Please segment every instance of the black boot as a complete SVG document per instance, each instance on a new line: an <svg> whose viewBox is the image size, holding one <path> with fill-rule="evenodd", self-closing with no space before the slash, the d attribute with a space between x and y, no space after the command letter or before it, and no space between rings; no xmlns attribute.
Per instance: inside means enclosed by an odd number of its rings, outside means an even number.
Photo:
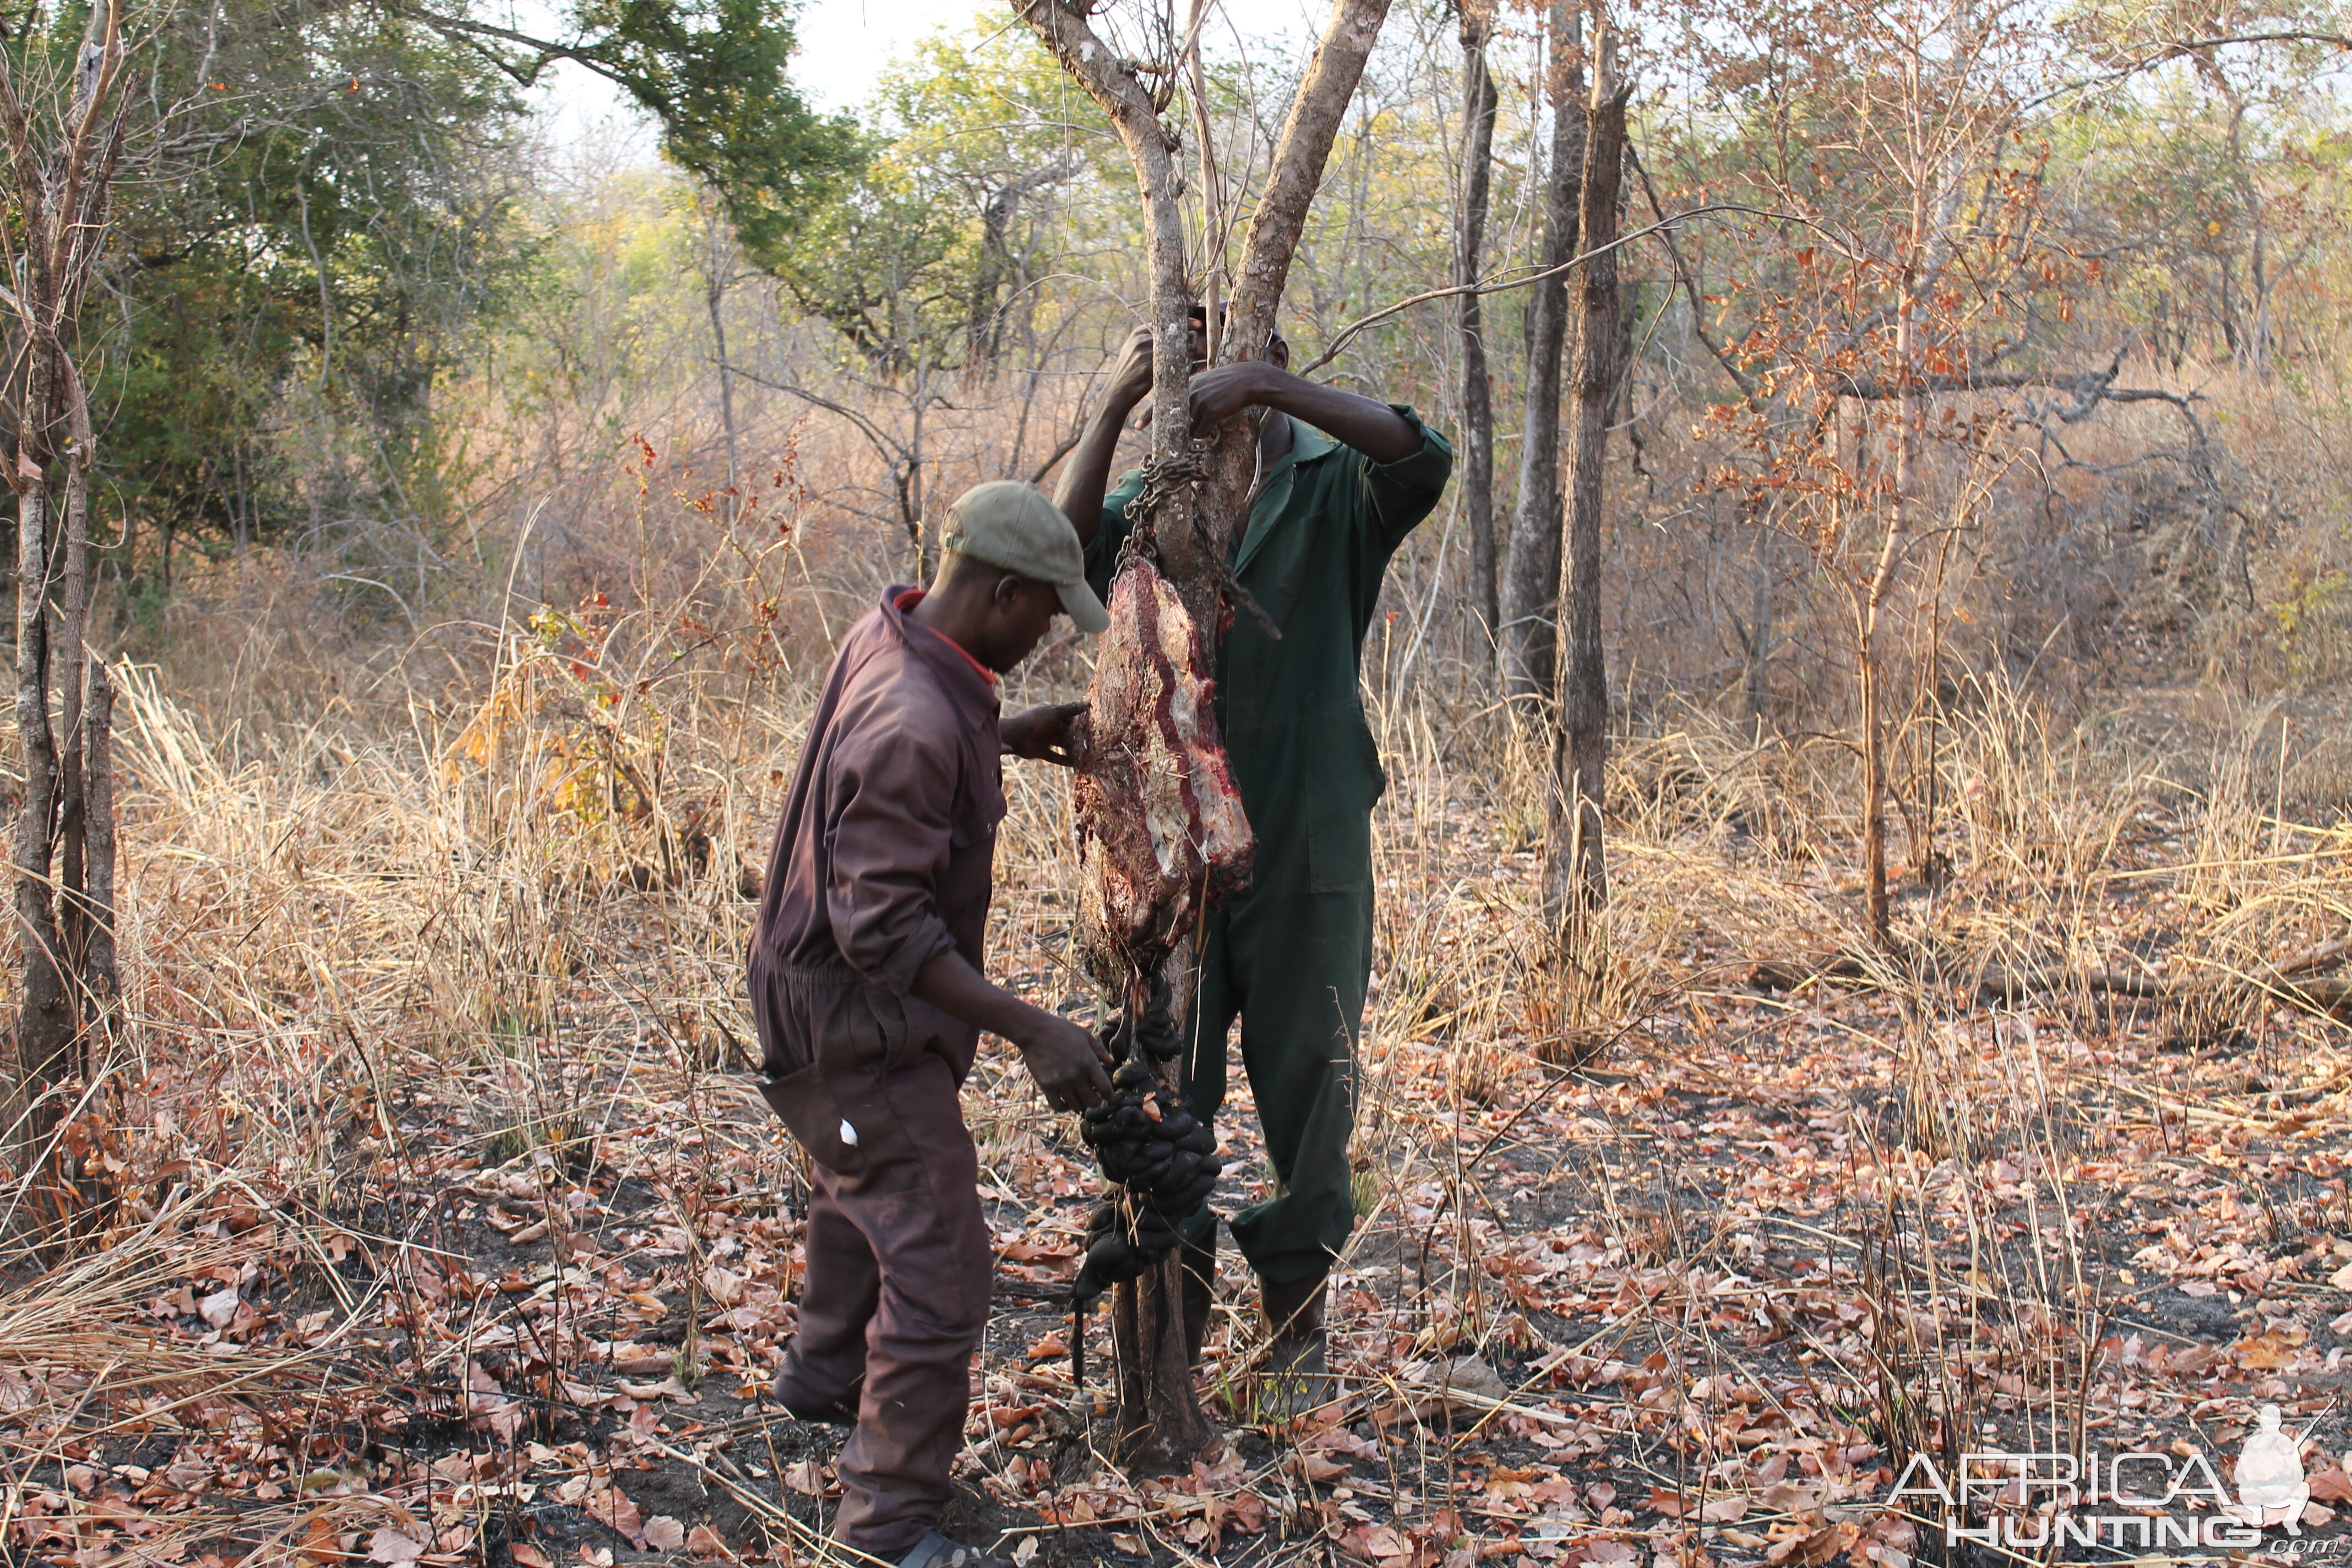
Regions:
<svg viewBox="0 0 2352 1568"><path fill-rule="evenodd" d="M1335 1388L1328 1370L1325 1307L1328 1275L1318 1274L1307 1279L1286 1283L1261 1280L1261 1294L1269 1332L1266 1386L1268 1415L1288 1421L1331 1401Z"/></svg>
<svg viewBox="0 0 2352 1568"><path fill-rule="evenodd" d="M1216 1232L1213 1229L1206 1246L1186 1240L1179 1249L1181 1270L1181 1306L1189 1366L1197 1370L1202 1359L1202 1350L1213 1313L1216 1268Z"/></svg>

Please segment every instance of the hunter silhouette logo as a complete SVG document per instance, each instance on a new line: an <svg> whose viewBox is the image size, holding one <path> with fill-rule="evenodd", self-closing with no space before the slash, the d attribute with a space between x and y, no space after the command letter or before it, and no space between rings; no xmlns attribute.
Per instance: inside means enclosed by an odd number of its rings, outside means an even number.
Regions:
<svg viewBox="0 0 2352 1568"><path fill-rule="evenodd" d="M2257 1528L2284 1524L2290 1535L2300 1535L2302 1511L2312 1498L2301 1455L2302 1435L2282 1430L2279 1406L2266 1403L2259 1410L2256 1430L2248 1436L2233 1472L2239 1501L2225 1510L2244 1523Z"/></svg>

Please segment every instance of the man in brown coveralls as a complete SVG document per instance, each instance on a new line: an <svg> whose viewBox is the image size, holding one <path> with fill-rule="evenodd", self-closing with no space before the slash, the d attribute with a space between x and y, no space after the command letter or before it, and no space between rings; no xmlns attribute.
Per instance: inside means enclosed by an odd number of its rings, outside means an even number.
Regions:
<svg viewBox="0 0 2352 1568"><path fill-rule="evenodd" d="M1013 1042L1050 1105L1069 1111L1101 1102L1110 1090L1098 1046L1088 1031L990 984L981 973L996 824L1002 816L1001 753L1068 763L1069 724L1083 704L1035 709L1000 721L995 679L1032 652L1058 610L1092 633L1108 625L1073 527L1034 487L1003 480L971 489L951 508L941 569L928 593L897 586L848 633L832 668L784 807L749 959L751 996L763 1052L764 1094L814 1162L799 1326L777 1381L776 1396L795 1417L855 1426L836 1466L844 1491L834 1536L859 1558L920 1568L970 1568L997 1561L938 1533L969 1403L969 1361L986 1322L994 1259L959 1095L983 1029Z"/></svg>

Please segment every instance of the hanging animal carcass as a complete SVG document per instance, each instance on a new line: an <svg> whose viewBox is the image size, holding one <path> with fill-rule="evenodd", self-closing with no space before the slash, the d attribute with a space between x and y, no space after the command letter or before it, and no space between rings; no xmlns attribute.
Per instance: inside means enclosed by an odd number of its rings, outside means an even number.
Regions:
<svg viewBox="0 0 2352 1568"><path fill-rule="evenodd" d="M1178 942L1192 931L1202 907L1246 887L1255 845L1215 722L1205 640L1172 587L1141 553L1130 553L1114 581L1091 696L1087 755L1076 784L1080 863L1081 940L1089 967L1105 985L1130 996L1151 978Z"/></svg>
<svg viewBox="0 0 2352 1568"><path fill-rule="evenodd" d="M1207 1198L1223 1169L1212 1134L1165 1080L1183 1050L1169 959L1193 931L1203 907L1246 887L1255 845L1217 730L1204 638L1175 591L1144 553L1131 552L1115 577L1090 699L1087 751L1076 784L1081 872L1081 939L1088 967L1125 1004L1103 1029L1107 1047L1123 1058L1109 1101L1087 1113L1082 1132L1102 1164L1107 1189L1089 1223L1086 1258L1071 1294L1080 1314L1105 1289L1142 1274L1177 1246L1179 1226Z"/></svg>

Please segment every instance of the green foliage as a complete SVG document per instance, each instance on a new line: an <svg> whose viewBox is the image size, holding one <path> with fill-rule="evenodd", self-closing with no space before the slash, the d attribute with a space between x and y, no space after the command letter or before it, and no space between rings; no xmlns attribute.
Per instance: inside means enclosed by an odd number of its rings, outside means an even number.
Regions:
<svg viewBox="0 0 2352 1568"><path fill-rule="evenodd" d="M2297 352L2294 323L2326 315L2325 300L2296 299L2320 287L2327 242L2340 227L2352 147L2327 81L2339 68L2332 51L2285 43L2210 52L2168 65L2122 94L2101 95L2076 107L2058 121L2097 239L2116 259L2114 280L2120 303L2143 323L2156 355L2176 368L2191 354L2230 359L2262 373ZM2090 8L2074 21L2091 47L2114 54L2120 23ZM2290 12L2269 18L2282 31L2317 24Z"/></svg>
<svg viewBox="0 0 2352 1568"><path fill-rule="evenodd" d="M785 74L795 43L792 6L773 0L582 0L572 16L587 43L569 53L617 83L661 123L664 152L717 192L745 250L757 259L776 256L797 237L808 210L859 163L865 145L845 116L819 116L803 102Z"/></svg>
<svg viewBox="0 0 2352 1568"><path fill-rule="evenodd" d="M366 6L313 7L290 19L283 9L245 3L206 16L181 16L152 46L159 102L186 105L142 128L165 177L124 186L108 268L114 291L90 307L89 339L104 351L93 389L102 412L101 452L118 507L131 524L201 539L262 538L392 503L415 517L438 510L449 479L431 416L434 387L528 266L534 242L520 220L514 151L522 106L486 62L427 31Z"/></svg>
<svg viewBox="0 0 2352 1568"><path fill-rule="evenodd" d="M1031 324L1034 280L1118 235L1131 243L1130 220L1102 195L1131 190L1123 154L1107 124L1025 29L992 26L963 38L942 32L923 42L911 60L886 74L869 107L858 172L808 222L791 246L754 256L777 277L801 308L832 324L869 366L888 374L987 363L1000 354L1008 327Z"/></svg>
<svg viewBox="0 0 2352 1568"><path fill-rule="evenodd" d="M162 535L164 572L174 539L204 546L299 534L311 543L436 564L473 455L435 414L436 395L516 305L547 287L529 204L525 108L518 92L556 58L572 58L612 79L658 119L666 154L716 192L745 247L757 258L777 254L865 151L848 120L813 113L788 83L793 8L772 0L581 0L567 17L572 43L540 42L474 19L364 0L299 0L296 7L229 0L212 9L167 12L135 64L153 88L131 132L144 177L121 189L104 295L89 310L105 479L130 537ZM376 576L373 560L352 560L352 571Z"/></svg>

